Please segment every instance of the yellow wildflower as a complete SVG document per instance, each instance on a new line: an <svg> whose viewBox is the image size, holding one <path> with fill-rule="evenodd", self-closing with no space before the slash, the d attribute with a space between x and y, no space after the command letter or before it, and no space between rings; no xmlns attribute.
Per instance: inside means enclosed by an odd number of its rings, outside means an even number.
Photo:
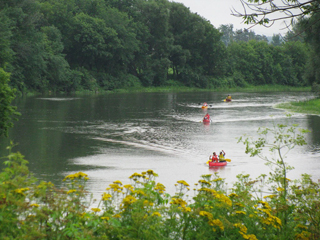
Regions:
<svg viewBox="0 0 320 240"><path fill-rule="evenodd" d="M157 216L161 217L161 214L159 212L155 212L151 215L153 216Z"/></svg>
<svg viewBox="0 0 320 240"><path fill-rule="evenodd" d="M39 205L35 203L31 204L30 203L30 207L39 207Z"/></svg>
<svg viewBox="0 0 320 240"><path fill-rule="evenodd" d="M166 190L164 185L160 183L157 183L157 184L154 189L159 191L159 193L164 193L165 191Z"/></svg>
<svg viewBox="0 0 320 240"><path fill-rule="evenodd" d="M78 173L71 174L65 177L63 181L67 180L68 179L72 180L76 178L80 178L78 179L84 178L86 180L90 179L87 177L88 175L82 172L78 172Z"/></svg>
<svg viewBox="0 0 320 240"><path fill-rule="evenodd" d="M241 214L246 215L246 212L242 211L236 211L235 213L240 215Z"/></svg>
<svg viewBox="0 0 320 240"><path fill-rule="evenodd" d="M122 185L122 182L118 180L117 180L113 182L115 184Z"/></svg>
<svg viewBox="0 0 320 240"><path fill-rule="evenodd" d="M29 190L29 188L21 188L13 190L17 193L22 194L20 195L25 195L24 192Z"/></svg>
<svg viewBox="0 0 320 240"><path fill-rule="evenodd" d="M111 197L112 199L112 195L105 193L104 193L102 197L102 200L105 201L110 200Z"/></svg>
<svg viewBox="0 0 320 240"><path fill-rule="evenodd" d="M127 195L122 201L125 206L127 206L137 201L138 200L134 197L130 195Z"/></svg>
<svg viewBox="0 0 320 240"><path fill-rule="evenodd" d="M237 197L239 196L235 193L231 193L230 195L229 193L229 197Z"/></svg>
<svg viewBox="0 0 320 240"><path fill-rule="evenodd" d="M222 178L217 178L212 180L212 181L216 182L225 180Z"/></svg>
<svg viewBox="0 0 320 240"><path fill-rule="evenodd" d="M214 216L210 213L205 211L200 211L199 214L201 216L205 216L209 219L212 219L213 217Z"/></svg>
<svg viewBox="0 0 320 240"><path fill-rule="evenodd" d="M72 190L67 191L67 195L68 194L76 192L76 190L74 189L70 189Z"/></svg>
<svg viewBox="0 0 320 240"><path fill-rule="evenodd" d="M107 217L101 217L102 220L107 220L107 221L111 218Z"/></svg>
<svg viewBox="0 0 320 240"><path fill-rule="evenodd" d="M277 191L284 191L284 188L279 187L278 186Z"/></svg>
<svg viewBox="0 0 320 240"><path fill-rule="evenodd" d="M211 186L211 183L205 180L200 180L197 182Z"/></svg>
<svg viewBox="0 0 320 240"><path fill-rule="evenodd" d="M181 207L185 207L187 204L185 201L179 198L172 198L172 202L171 200L170 204L173 204L180 205Z"/></svg>
<svg viewBox="0 0 320 240"><path fill-rule="evenodd" d="M182 180L180 180L176 182L185 186L189 186L189 185L186 181Z"/></svg>
<svg viewBox="0 0 320 240"><path fill-rule="evenodd" d="M191 208L190 207L186 207L182 209L184 210L182 211L187 212L191 212Z"/></svg>
<svg viewBox="0 0 320 240"><path fill-rule="evenodd" d="M209 223L210 226L217 226L223 231L224 230L224 226L222 222L218 219L213 219L215 220L211 219L210 219L208 223Z"/></svg>
<svg viewBox="0 0 320 240"><path fill-rule="evenodd" d="M92 208L90 209L94 212L100 212L102 210L98 208Z"/></svg>

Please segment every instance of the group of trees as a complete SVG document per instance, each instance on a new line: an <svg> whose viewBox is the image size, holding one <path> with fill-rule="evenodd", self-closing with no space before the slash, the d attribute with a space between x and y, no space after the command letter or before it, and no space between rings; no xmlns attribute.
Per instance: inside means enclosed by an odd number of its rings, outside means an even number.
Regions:
<svg viewBox="0 0 320 240"><path fill-rule="evenodd" d="M101 88L107 90L138 86L159 86L174 84L205 88L210 87L273 83L281 84L300 85L306 84L303 76L308 49L303 43L269 44L266 36L256 35L253 31L243 30L233 30L233 25L222 25L218 30L205 19L194 13L182 4L163 0L127 0L123 1L105 0L69 0L8 0L0 2L0 67L11 73L10 85L20 91L62 91L67 92L84 89L92 90Z"/></svg>

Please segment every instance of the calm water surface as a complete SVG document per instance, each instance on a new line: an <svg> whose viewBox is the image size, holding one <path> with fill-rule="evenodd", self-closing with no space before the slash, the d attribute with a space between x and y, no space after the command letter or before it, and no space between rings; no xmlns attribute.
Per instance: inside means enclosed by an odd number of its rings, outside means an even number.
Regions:
<svg viewBox="0 0 320 240"><path fill-rule="evenodd" d="M247 134L257 137L256 132L259 127L271 127L273 118L278 124L286 122L285 111L273 108L276 103L304 100L313 97L308 93L233 93L233 101L229 103L222 102L227 93L137 93L113 94L102 96L44 97L30 97L17 100L16 104L22 116L10 133L9 139L19 144L14 149L21 152L29 162L29 168L38 178L60 184L62 179L68 174L80 171L87 173L90 179L88 187L93 194L99 198L109 184L118 179L125 184L130 183L129 175L152 169L159 174L157 181L165 185L170 194L174 194L174 184L179 180L186 180L191 186L199 180L201 175L217 172L231 184L239 173L248 173L254 178L263 173L268 174L271 170L258 158L251 158L245 154L244 145L237 143L237 137ZM307 136L308 146L299 147L290 152L287 161L296 168L289 173L289 178L298 179L302 173L309 173L315 180L320 179L320 116L296 114L289 121L312 131ZM227 153L226 157L233 161L225 167L210 170L205 163L211 153L223 150ZM10 143L7 139L0 139L0 156L6 155L5 147ZM214 121L209 125L205 125L200 121L207 111ZM210 107L206 110L200 109L203 102L207 102Z"/></svg>

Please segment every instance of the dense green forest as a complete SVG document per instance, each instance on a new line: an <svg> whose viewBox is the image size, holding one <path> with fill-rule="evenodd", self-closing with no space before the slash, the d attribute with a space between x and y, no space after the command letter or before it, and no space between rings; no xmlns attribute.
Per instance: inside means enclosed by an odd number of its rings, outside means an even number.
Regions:
<svg viewBox="0 0 320 240"><path fill-rule="evenodd" d="M0 2L0 68L11 75L9 85L21 92L70 92L80 90L108 90L131 87L168 86L172 85L205 88L271 84L280 84L294 86L309 85L316 80L318 69L310 59L317 59L319 48L310 50L313 46L302 40L283 41L279 35L274 35L270 44L265 36L256 35L253 31L243 30L234 30L232 25L222 25L217 29L209 21L191 11L182 4L163 0L126 0L122 1L112 0L6 0ZM318 42L310 37L309 43Z"/></svg>

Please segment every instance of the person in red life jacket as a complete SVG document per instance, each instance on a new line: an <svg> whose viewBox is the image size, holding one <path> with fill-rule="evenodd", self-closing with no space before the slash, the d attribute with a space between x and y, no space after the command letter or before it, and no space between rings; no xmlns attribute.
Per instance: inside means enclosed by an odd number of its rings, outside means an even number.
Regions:
<svg viewBox="0 0 320 240"><path fill-rule="evenodd" d="M210 115L208 113L204 116L203 121L209 121L210 119Z"/></svg>
<svg viewBox="0 0 320 240"><path fill-rule="evenodd" d="M211 162L219 162L218 154L217 156L215 151L214 153L213 151L213 156L212 154L209 158L210 161L211 159Z"/></svg>

